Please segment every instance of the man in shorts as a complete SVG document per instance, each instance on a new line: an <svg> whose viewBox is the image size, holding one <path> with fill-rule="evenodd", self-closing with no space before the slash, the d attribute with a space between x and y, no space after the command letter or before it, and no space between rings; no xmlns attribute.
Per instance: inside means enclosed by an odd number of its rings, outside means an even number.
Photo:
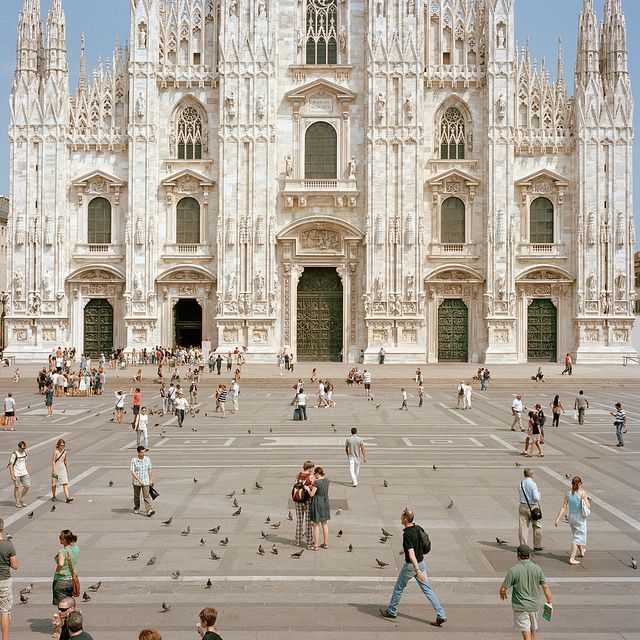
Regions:
<svg viewBox="0 0 640 640"><path fill-rule="evenodd" d="M365 393L365 397L369 400L373 400L371 393L371 374L366 368L363 373L363 378Z"/></svg>
<svg viewBox="0 0 640 640"><path fill-rule="evenodd" d="M30 479L27 460L28 455L26 450L27 446L26 442L20 441L18 444L18 449L11 454L10 460L8 466L11 478L14 484L15 507L19 508L27 506L24 500L27 493L30 487ZM22 486L22 492L19 491Z"/></svg>
<svg viewBox="0 0 640 640"><path fill-rule="evenodd" d="M11 431L14 431L14 427L16 411L16 403L13 397L11 392L9 392L4 400L4 416L5 420L4 425L4 430L7 431L6 427L9 426Z"/></svg>
<svg viewBox="0 0 640 640"><path fill-rule="evenodd" d="M11 611L13 606L12 582L10 570L17 570L19 566L14 546L12 542L4 539L4 520L0 519L0 624L3 640L9 640Z"/></svg>
<svg viewBox="0 0 640 640"><path fill-rule="evenodd" d="M510 568L500 588L500 600L507 600L508 588L512 588L511 600L515 627L521 632L524 640L533 640L537 627L540 593L542 587L547 604L552 605L552 593L546 582L545 576L539 566L530 560L530 549L526 544L520 544L517 549L518 563Z"/></svg>

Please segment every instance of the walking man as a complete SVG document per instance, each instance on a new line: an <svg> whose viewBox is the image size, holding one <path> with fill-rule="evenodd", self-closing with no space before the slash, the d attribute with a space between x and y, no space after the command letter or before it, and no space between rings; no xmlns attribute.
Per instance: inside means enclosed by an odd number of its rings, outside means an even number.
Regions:
<svg viewBox="0 0 640 640"><path fill-rule="evenodd" d="M528 532L530 525L533 530L533 543L535 551L541 551L545 548L542 545L541 519L533 520L531 511L534 506L538 506L541 499L541 495L533 478L534 473L532 469L528 468L524 470L524 479L519 486L519 543L522 545L527 545Z"/></svg>
<svg viewBox="0 0 640 640"><path fill-rule="evenodd" d="M526 544L520 544L517 549L517 555L518 563L510 568L500 588L500 599L504 601L508 595L508 589L512 588L511 600L515 627L522 632L523 640L533 640L538 626L537 621L539 606L540 587L542 588L547 604L552 606L552 594L541 568L535 563L530 560L530 549Z"/></svg>
<svg viewBox="0 0 640 640"><path fill-rule="evenodd" d="M26 441L19 441L17 450L12 452L8 466L11 478L14 484L14 491L15 505L17 508L26 507L24 500L30 488L30 478L27 459L28 458ZM22 486L22 492L19 490Z"/></svg>
<svg viewBox="0 0 640 640"><path fill-rule="evenodd" d="M436 611L436 620L429 624L440 627L447 621L446 614L435 593L431 588L427 579L427 574L424 562L424 555L430 551L430 542L427 549L423 537L427 535L422 528L414 523L414 513L406 507L401 516L401 522L404 527L403 534L403 546L405 558L405 562L399 573L389 605L386 609L379 609L383 617L393 619L397 618L397 608L405 588L411 578L415 578L419 586Z"/></svg>
<svg viewBox="0 0 640 640"><path fill-rule="evenodd" d="M565 359L565 368L562 373L563 376L566 372L568 375L572 375L572 359L570 353L567 353Z"/></svg>
<svg viewBox="0 0 640 640"><path fill-rule="evenodd" d="M401 397L402 401L401 406L398 410L406 410L408 411L407 399L408 397L405 388L401 388Z"/></svg>
<svg viewBox="0 0 640 640"><path fill-rule="evenodd" d="M574 410L576 410L578 414L578 421L580 425L584 424L585 413L587 408L589 408L589 404L588 400L584 395L584 391L580 390L578 395L574 403Z"/></svg>
<svg viewBox="0 0 640 640"><path fill-rule="evenodd" d="M295 542L297 546L305 547L305 541L307 548L313 547L313 537L312 524L309 517L310 503L308 491L304 490L301 495L308 497L302 502L295 502L296 522ZM314 463L308 460L303 463L303 471L299 472L297 479L304 482L305 485L310 485L314 482L311 477Z"/></svg>
<svg viewBox="0 0 640 640"><path fill-rule="evenodd" d="M384 364L385 362L386 351L383 346L382 348L381 346L379 353L379 364Z"/></svg>
<svg viewBox="0 0 640 640"><path fill-rule="evenodd" d="M177 399L175 401L175 414L177 418L177 423L179 428L182 428L185 416L185 412L189 409L189 404L182 391L179 390Z"/></svg>
<svg viewBox="0 0 640 640"><path fill-rule="evenodd" d="M371 374L366 368L363 373L363 380L365 392L365 397L369 400L373 400L371 393Z"/></svg>
<svg viewBox="0 0 640 640"><path fill-rule="evenodd" d="M17 559L15 547L11 541L4 539L4 520L0 519L0 626L3 640L9 640L11 613L13 605L11 570L18 571L19 564Z"/></svg>
<svg viewBox="0 0 640 640"><path fill-rule="evenodd" d="M357 487L358 483L358 478L360 466L362 463L366 463L366 452L363 440L357 434L357 427L351 427L351 436L346 439L345 450L349 463L349 468L353 487Z"/></svg>
<svg viewBox="0 0 640 640"><path fill-rule="evenodd" d="M308 397L305 393L303 388L301 386L298 391L295 402L297 407L300 411L300 419L307 421L307 407Z"/></svg>
<svg viewBox="0 0 640 640"><path fill-rule="evenodd" d="M522 411L527 408L523 406L521 394L517 394L516 398L513 400L512 405L511 412L512 410L513 420L511 426L511 431L516 431L516 425L519 427L520 431L525 431L522 426Z"/></svg>
<svg viewBox="0 0 640 640"><path fill-rule="evenodd" d="M237 380L233 379L231 386L232 408L232 413L236 414L235 413L239 411L239 402L240 386Z"/></svg>
<svg viewBox="0 0 640 640"><path fill-rule="evenodd" d="M131 471L134 496L134 514L140 513L140 493L142 492L147 516L151 518L156 512L153 510L149 491L149 487L153 485L153 467L150 458L145 456L145 448L142 446L137 446L137 456L131 459Z"/></svg>
<svg viewBox="0 0 640 640"><path fill-rule="evenodd" d="M422 407L423 406L424 394L424 386L422 381L420 381L417 388L417 393L419 401L418 407Z"/></svg>
<svg viewBox="0 0 640 640"><path fill-rule="evenodd" d="M616 435L618 442L616 446L619 447L624 447L623 433L626 433L626 414L622 407L621 403L615 403L615 412L609 412L614 418L614 424L616 431Z"/></svg>

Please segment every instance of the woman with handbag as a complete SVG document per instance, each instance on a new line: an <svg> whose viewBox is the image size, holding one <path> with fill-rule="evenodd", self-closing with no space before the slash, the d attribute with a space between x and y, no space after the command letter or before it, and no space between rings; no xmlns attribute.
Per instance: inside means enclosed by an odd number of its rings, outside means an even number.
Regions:
<svg viewBox="0 0 640 640"><path fill-rule="evenodd" d="M584 557L586 553L587 529L587 519L590 514L590 503L589 498L585 491L581 489L582 481L578 475L572 478L572 486L571 490L565 494L564 500L559 512L555 521L555 526L557 527L562 516L568 508L568 520L573 535L571 552L569 560L569 564L574 565L580 564L580 561L576 560L576 554L579 552L580 557Z"/></svg>
<svg viewBox="0 0 640 640"><path fill-rule="evenodd" d="M56 490L57 486L62 486L67 504L74 500L69 496L68 481L68 467L66 445L64 439L59 439L54 450L52 458L52 477L51 481L52 501L56 502Z"/></svg>
<svg viewBox="0 0 640 640"><path fill-rule="evenodd" d="M62 546L54 557L56 564L56 569L54 574L52 587L53 595L53 605L57 606L61 600L67 597L79 597L80 593L79 581L76 573L77 563L79 556L79 548L77 545L77 537L70 530L66 529L61 531L59 539Z"/></svg>

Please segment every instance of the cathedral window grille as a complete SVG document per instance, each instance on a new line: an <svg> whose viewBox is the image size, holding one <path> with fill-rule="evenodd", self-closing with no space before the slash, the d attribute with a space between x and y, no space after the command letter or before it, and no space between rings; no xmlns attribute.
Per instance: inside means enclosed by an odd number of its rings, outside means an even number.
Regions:
<svg viewBox="0 0 640 640"><path fill-rule="evenodd" d="M201 159L202 155L202 119L197 109L192 106L188 106L183 109L178 120L177 129L177 157L182 160Z"/></svg>
<svg viewBox="0 0 640 640"><path fill-rule="evenodd" d="M449 197L442 202L441 209L440 232L440 241L444 244L464 244L466 240L465 235L465 205L463 201L455 197Z"/></svg>
<svg viewBox="0 0 640 640"><path fill-rule="evenodd" d="M306 64L315 65L337 64L337 5L336 0L307 0L306 11Z"/></svg>
<svg viewBox="0 0 640 640"><path fill-rule="evenodd" d="M176 242L179 244L200 244L200 205L198 201L193 198L183 198L177 203L176 224Z"/></svg>
<svg viewBox="0 0 640 640"><path fill-rule="evenodd" d="M465 123L463 115L457 107L450 107L445 110L440 123L440 159L457 160L465 158Z"/></svg>
<svg viewBox="0 0 640 640"><path fill-rule="evenodd" d="M552 202L548 198L541 197L534 199L530 206L530 227L529 242L533 244L550 244L554 242L554 207Z"/></svg>
<svg viewBox="0 0 640 640"><path fill-rule="evenodd" d="M106 198L94 198L89 202L88 209L87 232L88 230L87 240L88 244L111 244L111 204Z"/></svg>
<svg viewBox="0 0 640 640"><path fill-rule="evenodd" d="M337 179L337 133L333 126L325 122L316 122L307 129L305 137L305 179Z"/></svg>

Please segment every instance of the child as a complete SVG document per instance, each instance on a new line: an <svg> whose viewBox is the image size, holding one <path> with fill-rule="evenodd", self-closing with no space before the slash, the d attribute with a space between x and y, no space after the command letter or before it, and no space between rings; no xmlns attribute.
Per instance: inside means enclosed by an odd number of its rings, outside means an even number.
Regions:
<svg viewBox="0 0 640 640"><path fill-rule="evenodd" d="M400 408L398 409L401 410L406 409L408 412L407 399L407 394L405 388L401 389L402 400L402 404Z"/></svg>

